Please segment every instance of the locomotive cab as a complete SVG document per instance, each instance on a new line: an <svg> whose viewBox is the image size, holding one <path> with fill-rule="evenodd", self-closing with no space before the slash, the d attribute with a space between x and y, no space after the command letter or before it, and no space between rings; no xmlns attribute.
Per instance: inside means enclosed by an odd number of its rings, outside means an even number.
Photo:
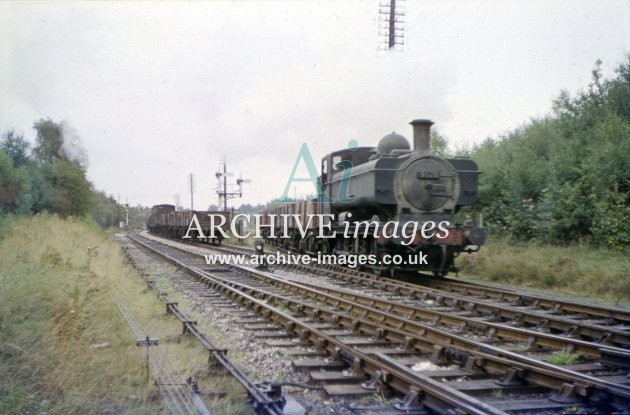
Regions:
<svg viewBox="0 0 630 415"><path fill-rule="evenodd" d="M321 182L325 187L328 181L328 180L334 173L342 171L347 165L356 166L365 163L369 160L375 149L374 147L356 147L336 151L327 155L322 159L321 168Z"/></svg>

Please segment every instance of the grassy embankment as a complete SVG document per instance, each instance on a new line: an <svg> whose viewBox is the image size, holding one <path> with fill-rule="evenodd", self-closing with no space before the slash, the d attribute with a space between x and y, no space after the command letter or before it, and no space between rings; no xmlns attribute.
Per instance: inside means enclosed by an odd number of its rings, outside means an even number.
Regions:
<svg viewBox="0 0 630 415"><path fill-rule="evenodd" d="M457 262L460 267L462 277L562 293L587 301L600 300L619 306L630 307L630 261L627 253L595 248L587 245L573 245L564 247L550 246L539 246L528 244L517 245L495 240L484 246L479 252L472 255L461 255Z"/></svg>
<svg viewBox="0 0 630 415"><path fill-rule="evenodd" d="M13 218L0 223L0 414L20 414L24 413L77 414L107 413L146 414L157 413L157 403L149 398L153 383L147 384L143 352L135 346L135 338L118 312L116 298L132 313L134 318L151 336L163 339L166 335L181 333L181 325L171 316L165 315L163 303L149 290L133 268L126 264L121 248L112 235L80 220L62 220L52 216L37 216L32 218ZM161 343L160 348L176 372L173 378L184 380L194 367L204 367L208 354L192 339L187 339L181 344Z"/></svg>

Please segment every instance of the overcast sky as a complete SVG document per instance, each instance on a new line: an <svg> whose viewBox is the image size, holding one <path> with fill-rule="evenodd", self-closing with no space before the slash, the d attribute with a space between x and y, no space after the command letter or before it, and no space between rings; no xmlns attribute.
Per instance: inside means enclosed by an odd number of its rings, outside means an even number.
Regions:
<svg viewBox="0 0 630 415"><path fill-rule="evenodd" d="M362 145L376 145L380 138L394 130L412 140L411 119L429 118L454 147L469 146L517 127L532 118L549 113L552 99L563 89L573 93L588 85L595 60L601 59L607 77L630 51L630 1L507 1L406 1L403 51L378 53L379 1L286 1L140 2L0 2L0 132L12 128L34 141L33 123L43 117L66 122L78 132L89 159L88 177L96 187L133 204L173 203L177 193L183 206L191 204L186 176L195 174L195 208L202 209L216 202L214 173L225 156L230 170L253 181L244 187L244 197L230 204L265 202L282 194L302 143L307 143L317 164L325 153L346 147L350 138Z"/></svg>

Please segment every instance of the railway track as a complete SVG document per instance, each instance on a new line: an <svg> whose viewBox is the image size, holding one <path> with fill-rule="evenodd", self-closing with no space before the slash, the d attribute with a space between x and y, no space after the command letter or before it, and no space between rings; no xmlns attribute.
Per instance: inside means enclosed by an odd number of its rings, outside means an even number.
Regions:
<svg viewBox="0 0 630 415"><path fill-rule="evenodd" d="M543 410L561 412L568 408L609 411L616 410L627 411L630 399L626 367L604 360L603 346L598 343L502 323L476 311L482 305L470 305L460 313L444 307L455 295L436 302L434 289L403 283L394 289L391 282L355 274L343 281L367 287L370 294L359 294L343 289L318 287L312 284L298 283L247 267L233 266L220 272L210 269L198 255L134 236L136 241L189 271L208 286L249 307L285 330L275 344L315 346L314 357L324 353L328 358L297 360L295 366L314 369L311 378L324 382L328 393L365 393L375 389L391 388L406 396L399 406L407 410L424 408L439 413L462 411L466 413L537 412ZM553 350L575 350L589 359L567 368L550 364L544 360ZM619 361L628 358L626 349L614 345L606 347ZM432 370L413 370L410 366L415 361L415 368L431 362L440 365ZM321 270L340 278L338 269Z"/></svg>
<svg viewBox="0 0 630 415"><path fill-rule="evenodd" d="M143 278L149 287L156 291L159 298L164 302L167 313L171 314L179 320L182 324L182 334L190 334L208 351L209 355L208 361L214 366L221 367L234 378L235 378L245 391L252 402L252 407L257 415L280 415L284 414L285 401L275 390L271 390L267 385L262 385L255 382L246 375L241 368L228 357L228 350L216 346L214 342L198 327L197 322L193 320L180 309L178 303L170 300L167 293L161 291L156 285L154 280L146 278L143 274ZM203 413L178 410L177 413ZM131 234L130 237L134 242L139 243Z"/></svg>
<svg viewBox="0 0 630 415"><path fill-rule="evenodd" d="M327 277L352 286L360 286L370 290L376 295L396 299L402 304L410 305L414 303L423 308L430 308L451 315L464 315L475 316L478 320L521 328L530 333L552 334L557 337L575 339L578 343L566 343L566 350L593 355L599 355L580 348L574 350L580 340L590 343L605 352L613 348L630 349L630 310L601 306L578 301L563 300L546 296L522 294L507 288L501 289L473 283L457 281L451 279L427 277L411 282L402 281L335 265L315 265L292 264L277 266ZM225 252L250 253L253 251L238 247L217 248ZM630 362L626 362L629 369Z"/></svg>
<svg viewBox="0 0 630 415"><path fill-rule="evenodd" d="M455 293L459 295L472 296L520 304L549 311L572 313L587 319L598 320L598 323L605 326L626 325L625 330L630 334L630 310L610 306L606 307L581 301L569 301L539 294L534 297L519 293L512 289L491 287L472 282L459 281L448 278L433 278L420 282L426 285L440 290Z"/></svg>

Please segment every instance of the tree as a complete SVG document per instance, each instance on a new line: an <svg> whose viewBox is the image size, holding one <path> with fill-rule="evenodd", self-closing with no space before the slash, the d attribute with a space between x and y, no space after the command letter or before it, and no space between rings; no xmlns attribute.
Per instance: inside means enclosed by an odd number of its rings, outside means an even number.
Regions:
<svg viewBox="0 0 630 415"><path fill-rule="evenodd" d="M56 213L63 217L72 215L77 216L84 216L89 212L92 202L92 188L85 175L86 161L85 153L80 146L78 135L68 124L55 122L49 119L43 119L33 124L37 134L33 153L39 166L39 173L33 172L33 184L34 192L37 196L37 201L33 205L34 211L48 211Z"/></svg>
<svg viewBox="0 0 630 415"><path fill-rule="evenodd" d="M0 213L10 213L27 214L31 212L31 208L33 204L34 198L32 191L31 179L27 166L15 167L11 158L5 151L0 149Z"/></svg>
<svg viewBox="0 0 630 415"><path fill-rule="evenodd" d="M18 179L16 175L12 160L6 152L0 149L0 213L7 213L11 212L16 208L18 204L20 187Z"/></svg>
<svg viewBox="0 0 630 415"><path fill-rule="evenodd" d="M450 155L448 151L448 142L447 138L440 134L437 130L433 129L430 134L430 150L435 154L439 155L443 157L449 157Z"/></svg>
<svg viewBox="0 0 630 415"><path fill-rule="evenodd" d="M129 228L144 228L149 217L151 213L151 208L142 206L140 205L134 207L129 205L128 210Z"/></svg>
<svg viewBox="0 0 630 415"><path fill-rule="evenodd" d="M37 133L35 146L33 152L37 160L42 163L51 163L57 161L65 161L74 164L84 172L87 167L87 156L80 144L80 139L75 129L70 126L66 123L57 123L49 119L42 119L34 124L34 128Z"/></svg>
<svg viewBox="0 0 630 415"><path fill-rule="evenodd" d="M63 135L61 125L56 123L49 119L46 120L42 119L34 124L33 128L35 129L37 134L36 139L36 145L33 150L36 159L42 163L50 163L65 159L62 155Z"/></svg>
<svg viewBox="0 0 630 415"><path fill-rule="evenodd" d="M0 148L12 159L14 167L18 167L25 164L29 161L29 154L28 154L30 146L29 144L22 135L17 135L12 129L4 133L0 142Z"/></svg>
<svg viewBox="0 0 630 415"><path fill-rule="evenodd" d="M92 191L90 183L87 180L83 171L77 165L64 160L59 160L45 164L42 168L43 176L49 187L47 190L49 199L44 201L43 207L48 210L57 213L62 217L73 216L85 216L90 210L92 199Z"/></svg>
<svg viewBox="0 0 630 415"><path fill-rule="evenodd" d="M112 196L108 196L103 192L98 192L94 191L91 211L91 216L100 226L105 228L118 226L118 222L124 218L124 211L122 206L120 206Z"/></svg>
<svg viewBox="0 0 630 415"><path fill-rule="evenodd" d="M480 204L477 208L496 229L515 239L564 243L582 238L593 239L597 244L622 249L630 244L630 120L630 56L628 62L618 67L616 79L606 80L602 78L599 61L592 72L593 79L587 90L579 92L574 98L564 91L554 102L554 113L542 119L534 120L498 139L488 140L474 149L472 155L484 173L480 177Z"/></svg>

